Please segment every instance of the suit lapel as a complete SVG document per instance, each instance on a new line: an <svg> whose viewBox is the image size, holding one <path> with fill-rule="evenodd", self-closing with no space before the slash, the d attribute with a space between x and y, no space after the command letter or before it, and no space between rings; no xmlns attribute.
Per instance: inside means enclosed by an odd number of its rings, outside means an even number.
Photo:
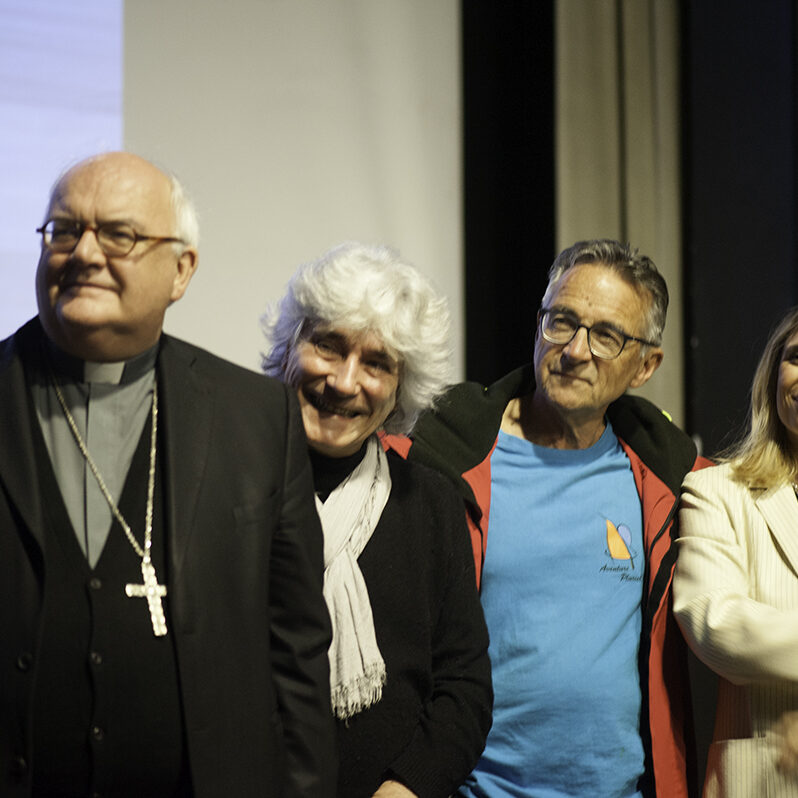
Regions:
<svg viewBox="0 0 798 798"><path fill-rule="evenodd" d="M158 373L161 437L165 445L161 460L164 465L167 527L169 538L169 554L173 578L178 576L189 539L198 523L196 512L209 452L211 423L214 403L214 392L210 381L197 372L194 354L182 348L167 336L163 336L159 357Z"/></svg>
<svg viewBox="0 0 798 798"><path fill-rule="evenodd" d="M757 499L756 503L770 530L772 535L782 550L792 569L798 574L798 504L792 487L788 485L767 490Z"/></svg>
<svg viewBox="0 0 798 798"><path fill-rule="evenodd" d="M24 350L27 357L38 357L38 344L37 335L41 335L37 319L27 324L5 343L0 356L0 427L2 438L0 449L0 479L28 529L41 547L44 521L38 489L38 477L32 432L33 415L21 354Z"/></svg>

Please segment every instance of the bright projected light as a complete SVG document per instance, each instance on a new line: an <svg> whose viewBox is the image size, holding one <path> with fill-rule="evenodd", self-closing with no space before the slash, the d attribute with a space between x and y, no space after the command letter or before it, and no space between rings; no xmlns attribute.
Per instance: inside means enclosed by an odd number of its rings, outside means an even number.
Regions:
<svg viewBox="0 0 798 798"><path fill-rule="evenodd" d="M0 269L3 275L0 296L0 338L4 338L36 313L34 275L39 253L39 236L33 231L41 224L51 185L65 166L95 152L122 148L122 81L123 1L115 0L0 0Z"/></svg>

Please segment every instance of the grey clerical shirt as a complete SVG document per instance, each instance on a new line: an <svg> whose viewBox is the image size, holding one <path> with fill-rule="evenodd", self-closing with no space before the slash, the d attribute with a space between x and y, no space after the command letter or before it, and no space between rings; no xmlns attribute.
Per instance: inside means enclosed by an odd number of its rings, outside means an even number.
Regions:
<svg viewBox="0 0 798 798"><path fill-rule="evenodd" d="M128 361L112 363L97 363L73 358L49 345L47 353L76 426L114 501L118 503L131 462L152 406L157 346ZM109 534L113 518L112 511L74 438L57 397L52 381L44 385L34 385L33 400L58 484L79 543L91 567L96 565ZM144 534L144 518L125 518L134 535L142 545Z"/></svg>

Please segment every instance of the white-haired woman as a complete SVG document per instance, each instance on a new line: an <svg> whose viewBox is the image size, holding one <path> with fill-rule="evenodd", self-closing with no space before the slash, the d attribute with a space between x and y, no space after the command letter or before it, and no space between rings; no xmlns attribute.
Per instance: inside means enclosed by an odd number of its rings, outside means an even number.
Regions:
<svg viewBox="0 0 798 798"><path fill-rule="evenodd" d="M271 347L263 360L264 371L296 387L310 448L318 507L325 538L325 595L334 627L330 656L332 705L339 727L339 796L349 798L417 796L439 798L450 795L467 776L481 753L490 724L492 700L486 630L477 592L463 505L452 486L436 472L408 462L382 445L378 433L409 433L420 413L429 407L447 385L449 317L445 303L418 272L388 248L351 243L340 246L296 271L281 302L264 317L264 331Z"/></svg>
<svg viewBox="0 0 798 798"><path fill-rule="evenodd" d="M713 742L709 753L704 791L705 797L742 798L798 795L798 728L795 723L798 706L798 425L798 309L793 309L772 333L757 368L752 387L749 427L744 437L720 458L723 464L686 475L679 520L681 535L673 588L674 611L687 640L700 658L720 676Z"/></svg>

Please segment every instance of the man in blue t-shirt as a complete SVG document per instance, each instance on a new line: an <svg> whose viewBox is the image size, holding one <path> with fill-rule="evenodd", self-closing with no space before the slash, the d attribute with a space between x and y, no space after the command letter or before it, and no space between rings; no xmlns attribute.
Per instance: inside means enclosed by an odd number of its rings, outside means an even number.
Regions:
<svg viewBox="0 0 798 798"><path fill-rule="evenodd" d="M436 412L420 421L409 457L429 462L457 479L467 503L490 641L495 696L494 721L483 756L459 794L473 798L594 796L687 796L683 718L689 705L683 645L669 611L669 587L675 552L671 551L673 517L682 478L696 463L694 443L648 401L623 394L646 383L663 360L661 342L668 301L666 284L651 260L617 241L596 240L577 243L556 257L538 315L532 367L514 372L486 390L472 382L453 387Z"/></svg>

